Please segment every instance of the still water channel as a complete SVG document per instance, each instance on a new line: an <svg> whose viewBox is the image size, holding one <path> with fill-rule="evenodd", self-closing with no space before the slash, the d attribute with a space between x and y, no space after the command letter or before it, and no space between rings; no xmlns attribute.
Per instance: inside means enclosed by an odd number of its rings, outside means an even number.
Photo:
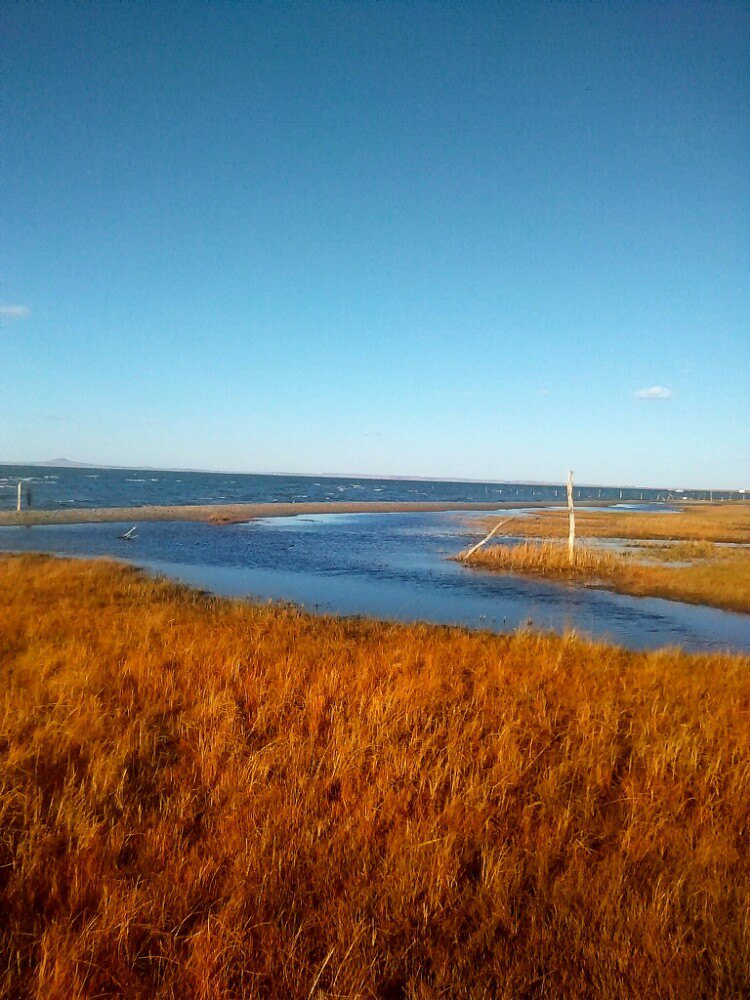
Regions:
<svg viewBox="0 0 750 1000"><path fill-rule="evenodd" d="M691 650L750 650L750 616L657 599L628 597L596 589L470 570L450 559L477 537L467 513L411 514L316 515L269 519L227 526L192 523L142 523L131 542L117 537L132 525L102 524L0 528L0 549L10 551L39 551L82 556L112 556L216 594L295 602L313 612L462 625L505 633L526 626L561 632L570 630L637 649L676 645Z"/></svg>

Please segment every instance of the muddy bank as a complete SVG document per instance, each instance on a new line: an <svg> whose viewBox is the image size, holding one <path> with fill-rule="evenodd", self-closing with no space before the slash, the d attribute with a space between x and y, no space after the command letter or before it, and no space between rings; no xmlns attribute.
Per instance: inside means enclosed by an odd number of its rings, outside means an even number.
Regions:
<svg viewBox="0 0 750 1000"><path fill-rule="evenodd" d="M0 525L13 526L116 522L175 521L194 521L221 524L237 523L258 518L281 517L309 514L386 513L469 511L516 509L520 507L547 507L559 505L557 501L541 502L521 505L517 502L382 502L256 503L220 505L147 506L86 509L4 511L0 512Z"/></svg>

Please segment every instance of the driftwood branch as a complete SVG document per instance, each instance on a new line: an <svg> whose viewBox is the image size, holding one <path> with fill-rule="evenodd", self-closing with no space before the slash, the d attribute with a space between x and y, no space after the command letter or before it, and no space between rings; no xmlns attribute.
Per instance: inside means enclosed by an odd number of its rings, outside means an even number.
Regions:
<svg viewBox="0 0 750 1000"><path fill-rule="evenodd" d="M469 558L480 548L494 536L500 528L510 520L509 518L505 518L496 524L494 528L479 542L460 557L465 560Z"/></svg>

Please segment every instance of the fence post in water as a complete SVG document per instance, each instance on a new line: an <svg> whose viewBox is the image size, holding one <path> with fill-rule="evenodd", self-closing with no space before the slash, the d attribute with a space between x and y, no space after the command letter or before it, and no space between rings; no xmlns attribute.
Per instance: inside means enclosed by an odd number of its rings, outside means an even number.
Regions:
<svg viewBox="0 0 750 1000"><path fill-rule="evenodd" d="M567 493L569 516L569 525L568 548L569 562L572 567L574 559L575 531L575 520L573 494L573 473L571 470L568 475L567 486Z"/></svg>
<svg viewBox="0 0 750 1000"><path fill-rule="evenodd" d="M20 512L22 508L22 502L23 486L22 481L19 480L17 490L17 512Z"/></svg>

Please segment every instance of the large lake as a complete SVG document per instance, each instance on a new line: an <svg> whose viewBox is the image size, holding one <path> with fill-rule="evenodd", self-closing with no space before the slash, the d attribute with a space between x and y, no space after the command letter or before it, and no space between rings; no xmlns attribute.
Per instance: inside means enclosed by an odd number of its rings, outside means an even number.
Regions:
<svg viewBox="0 0 750 1000"><path fill-rule="evenodd" d="M393 501L464 502L502 502L523 503L542 500L564 500L565 488L561 485L449 481L312 476L267 475L123 469L81 468L0 465L0 509L15 509L19 479L31 493L33 508L55 510L77 507L124 507L150 505L227 504L257 502ZM601 487L577 485L574 492L577 500L663 501L682 497L682 490ZM692 499L709 499L708 491L687 491ZM716 499L730 497L727 493L717 494Z"/></svg>
<svg viewBox="0 0 750 1000"><path fill-rule="evenodd" d="M226 526L192 523L142 523L133 541L122 541L117 536L132 525L100 524L0 528L0 549L91 556L113 556L217 594L296 602L314 612L363 615L394 620L458 624L505 633L527 626L560 632L570 629L632 648L651 648L674 644L690 650L750 650L750 616L657 599L634 598L594 589L470 570L449 559L471 543L471 514L402 514L318 515L271 519Z"/></svg>

